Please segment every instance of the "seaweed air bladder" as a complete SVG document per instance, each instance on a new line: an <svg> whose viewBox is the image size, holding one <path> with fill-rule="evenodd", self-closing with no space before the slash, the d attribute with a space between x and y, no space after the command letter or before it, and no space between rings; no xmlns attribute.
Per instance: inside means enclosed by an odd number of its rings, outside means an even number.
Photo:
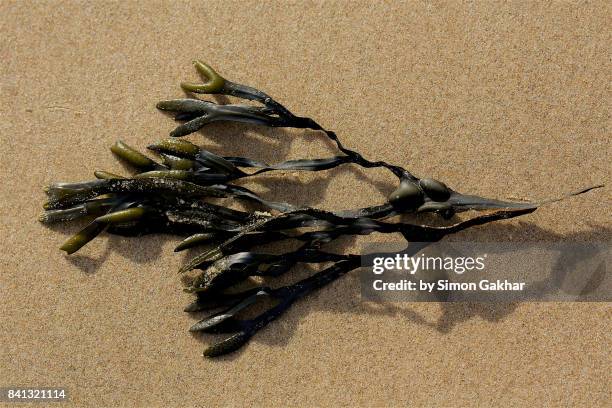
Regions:
<svg viewBox="0 0 612 408"><path fill-rule="evenodd" d="M346 147L334 132L323 127L311 118L296 115L263 91L227 80L201 60L193 64L205 81L201 83L184 82L180 86L193 97L162 101L157 104L158 109L172 113L180 124L170 133L170 137L151 144L147 149L160 157L157 161L118 140L110 149L118 159L130 165L136 171L131 176L122 176L101 170L94 172L95 180L72 183L55 183L45 189L48 199L39 220L44 223L66 222L82 218L88 218L90 223L60 246L68 255L76 252L102 232L127 236L139 236L151 233L171 233L182 238L175 251L202 247L200 252L179 269L181 273L189 272L195 274L183 290L193 293L194 301L184 310L191 313L207 310L215 312L190 327L191 332L226 333L226 338L207 348L203 355L213 357L236 351L266 325L283 314L296 301L361 266L363 254L335 253L325 249L329 243L343 236L398 233L406 240L406 251L414 251L409 242L435 242L464 229L530 213L542 206L601 186L589 187L562 197L539 202L515 202L492 199L461 193L432 178L419 178L401 166L381 161L373 161ZM365 168L384 168L397 178L397 189L391 193L386 202L374 204L370 207L332 211L267 200L251 190L236 184L239 179L272 173L324 171L350 163ZM180 137L194 133L214 122L235 122L261 126L306 129L323 132L339 150L337 156L266 163L256 158L225 156L204 149ZM272 286L275 277L291 272L297 264L325 265L322 269L307 278L286 286ZM298 248L278 255L257 250L261 244L296 240ZM203 94L226 95L246 102L235 104L221 104L196 98ZM239 291L235 288L252 277L264 277L267 284ZM432 213L452 222L444 227L434 224L431 217L421 217L421 213ZM260 303L255 317L241 318L242 313ZM249 210L238 210L228 206L234 201L242 201ZM398 215L415 214L416 222L403 222ZM470 211L475 215L459 221L455 214Z"/></svg>

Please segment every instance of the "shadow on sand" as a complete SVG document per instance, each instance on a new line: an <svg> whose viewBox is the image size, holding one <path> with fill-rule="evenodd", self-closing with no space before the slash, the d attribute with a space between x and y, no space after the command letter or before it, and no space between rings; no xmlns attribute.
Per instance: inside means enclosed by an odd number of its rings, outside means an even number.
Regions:
<svg viewBox="0 0 612 408"><path fill-rule="evenodd" d="M361 302L358 274L353 272L298 302L279 319L271 323L267 329L257 334L251 341L281 346L289 341L300 321L311 313L320 311L350 315L379 315L390 316L445 333L450 332L456 325L476 317L492 322L501 321L516 310L518 303L499 304L493 303L439 303L441 311L437 320L432 321L419 313L409 304ZM320 132L291 130L230 123L208 125L196 135L204 137L204 143L197 143L218 154L249 157L273 163L286 159L296 138L309 138L323 144L330 156L338 154L334 144ZM395 188L395 178L390 176L386 181L374 180L364 169L351 165L345 165L338 168L316 173L306 182L273 174L259 177L254 182L263 189L262 196L266 199L291 202L300 205L316 205L323 200L331 180L343 173L349 172L363 182L372 185L386 196ZM487 242L523 239L527 236L530 241L610 241L611 229L594 225L590 230L566 235L560 235L526 222L516 221L512 223L504 222L474 228L460 233L462 239L474 242L483 241ZM178 242L176 237L164 236L138 238L138 249L134 250L134 238L115 236L109 238L107 246L101 256L94 258L78 254L70 256L71 262L85 273L94 273L105 260L111 251L117 252L135 263L146 263L160 256L163 244L167 238ZM303 278L314 273L315 269L308 265L299 265L275 282L269 282L270 286L280 286ZM354 237L345 237L327 245L326 250L342 253L355 250L361 246ZM76 230L74 225L51 227L64 234L72 233ZM210 345L218 335L195 335L193 336ZM234 359L241 355L240 351L221 357L221 361ZM199 319L212 312L193 314L193 319ZM556 280L563 278L552 273L549 279Z"/></svg>

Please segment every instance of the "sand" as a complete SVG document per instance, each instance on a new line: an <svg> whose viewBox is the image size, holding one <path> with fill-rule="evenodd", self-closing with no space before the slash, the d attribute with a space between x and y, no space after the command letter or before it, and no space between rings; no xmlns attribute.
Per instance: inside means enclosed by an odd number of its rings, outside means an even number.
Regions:
<svg viewBox="0 0 612 408"><path fill-rule="evenodd" d="M229 79L263 89L294 110L336 130L348 146L372 157L403 165L418 175L434 177L461 191L497 198L546 198L592 184L610 183L610 3L471 3L225 2L120 2L0 2L1 165L3 169L0 206L2 253L0 257L0 386L67 386L73 407L258 406L605 406L611 402L611 307L605 303L529 303L510 305L414 303L361 303L357 278L349 275L294 306L288 313L255 336L241 352L213 361L200 357L211 337L193 337L186 331L195 319L181 311L189 301L175 272L186 257L172 253L177 237L160 236L132 239L104 235L68 258L58 248L79 224L48 228L36 221L44 200L43 187L51 182L89 179L95 169L125 172L107 149L118 138L140 149L171 131L174 122L153 107L158 100L183 96L178 82L198 79L189 61L203 58ZM611 239L610 188L606 188L550 206L517 220L467 231L459 238L598 241ZM382 170L363 171L348 165L339 170L303 177L267 178L255 183L268 197L334 209L381 203L394 187L394 180ZM215 125L190 138L218 153L247 155L269 161L330 155L334 148L316 133ZM343 250L359 251L360 241L347 241Z"/></svg>

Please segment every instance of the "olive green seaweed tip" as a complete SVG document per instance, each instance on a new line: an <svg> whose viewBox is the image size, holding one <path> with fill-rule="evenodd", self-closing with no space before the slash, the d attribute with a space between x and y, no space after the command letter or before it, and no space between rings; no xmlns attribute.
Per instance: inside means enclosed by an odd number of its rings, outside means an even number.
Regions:
<svg viewBox="0 0 612 408"><path fill-rule="evenodd" d="M193 61L195 67L198 72L208 80L206 83L200 83L184 82L180 84L183 89L188 92L209 94L218 93L223 90L225 83L225 79L215 71L212 67L200 60Z"/></svg>
<svg viewBox="0 0 612 408"><path fill-rule="evenodd" d="M139 219L144 215L145 211L142 207L135 207L127 209L118 211L101 216L95 219L96 222L104 224L107 223L111 224L128 222L135 221Z"/></svg>
<svg viewBox="0 0 612 408"><path fill-rule="evenodd" d="M72 254L77 251L93 238L95 235L91 236L87 233L79 232L73 236L68 239L60 248L60 250L65 251L68 255Z"/></svg>
<svg viewBox="0 0 612 408"><path fill-rule="evenodd" d="M94 176L98 179L121 179L125 177L109 172L100 170L96 170L95 172L94 170Z"/></svg>

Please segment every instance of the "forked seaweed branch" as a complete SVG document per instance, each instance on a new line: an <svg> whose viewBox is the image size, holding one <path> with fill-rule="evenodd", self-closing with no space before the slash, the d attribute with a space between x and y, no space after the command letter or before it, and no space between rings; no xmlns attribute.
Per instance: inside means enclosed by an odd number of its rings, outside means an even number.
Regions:
<svg viewBox="0 0 612 408"><path fill-rule="evenodd" d="M198 247L203 250L180 268L180 272L197 271L184 290L194 293L194 301L185 308L186 312L217 311L190 327L193 332L228 333L229 337L207 348L203 355L213 357L229 353L241 347L256 333L283 313L296 301L367 262L365 254L332 253L325 249L326 245L342 236L400 233L407 243L406 252L415 251L410 242L436 242L448 235L472 227L533 212L542 205L598 187L590 187L559 198L540 202L515 202L490 199L461 193L434 179L417 177L401 166L381 161L372 161L343 145L335 132L326 129L311 118L298 116L267 94L254 88L225 79L205 63L196 60L195 68L207 80L202 83L182 83L181 87L193 97L163 101L156 104L160 110L171 112L180 124L170 133L170 137L147 147L161 158L156 161L118 140L111 148L112 153L136 170L133 175L126 177L104 171L95 171L96 180L73 183L54 183L46 189L48 200L40 220L45 223L62 222L88 217L90 222L60 247L69 254L76 252L103 231L126 236L138 236L151 233L173 233L183 238L174 251ZM238 180L271 172L327 170L350 163L365 168L384 167L397 178L397 189L390 194L386 202L362 208L333 211L268 200L251 190L236 184ZM236 122L263 126L305 129L323 132L337 147L338 155L332 157L292 160L271 164L249 157L221 156L180 138L198 131L213 122ZM315 264L326 265L322 270L293 284L279 287L259 286L241 291L235 289L251 277L266 277L267 281L291 271L298 264ZM279 254L266 253L256 247L280 241L298 241L298 249ZM221 104L196 98L196 94L219 94L251 102L236 104ZM265 299L273 300L272 305L252 318L240 318L242 312ZM452 222L448 225L439 226L418 215L423 213L433 213ZM419 223L403 222L400 217L406 214L416 214ZM461 221L455 214L472 210L476 215ZM235 200L245 204L248 211L231 207Z"/></svg>

